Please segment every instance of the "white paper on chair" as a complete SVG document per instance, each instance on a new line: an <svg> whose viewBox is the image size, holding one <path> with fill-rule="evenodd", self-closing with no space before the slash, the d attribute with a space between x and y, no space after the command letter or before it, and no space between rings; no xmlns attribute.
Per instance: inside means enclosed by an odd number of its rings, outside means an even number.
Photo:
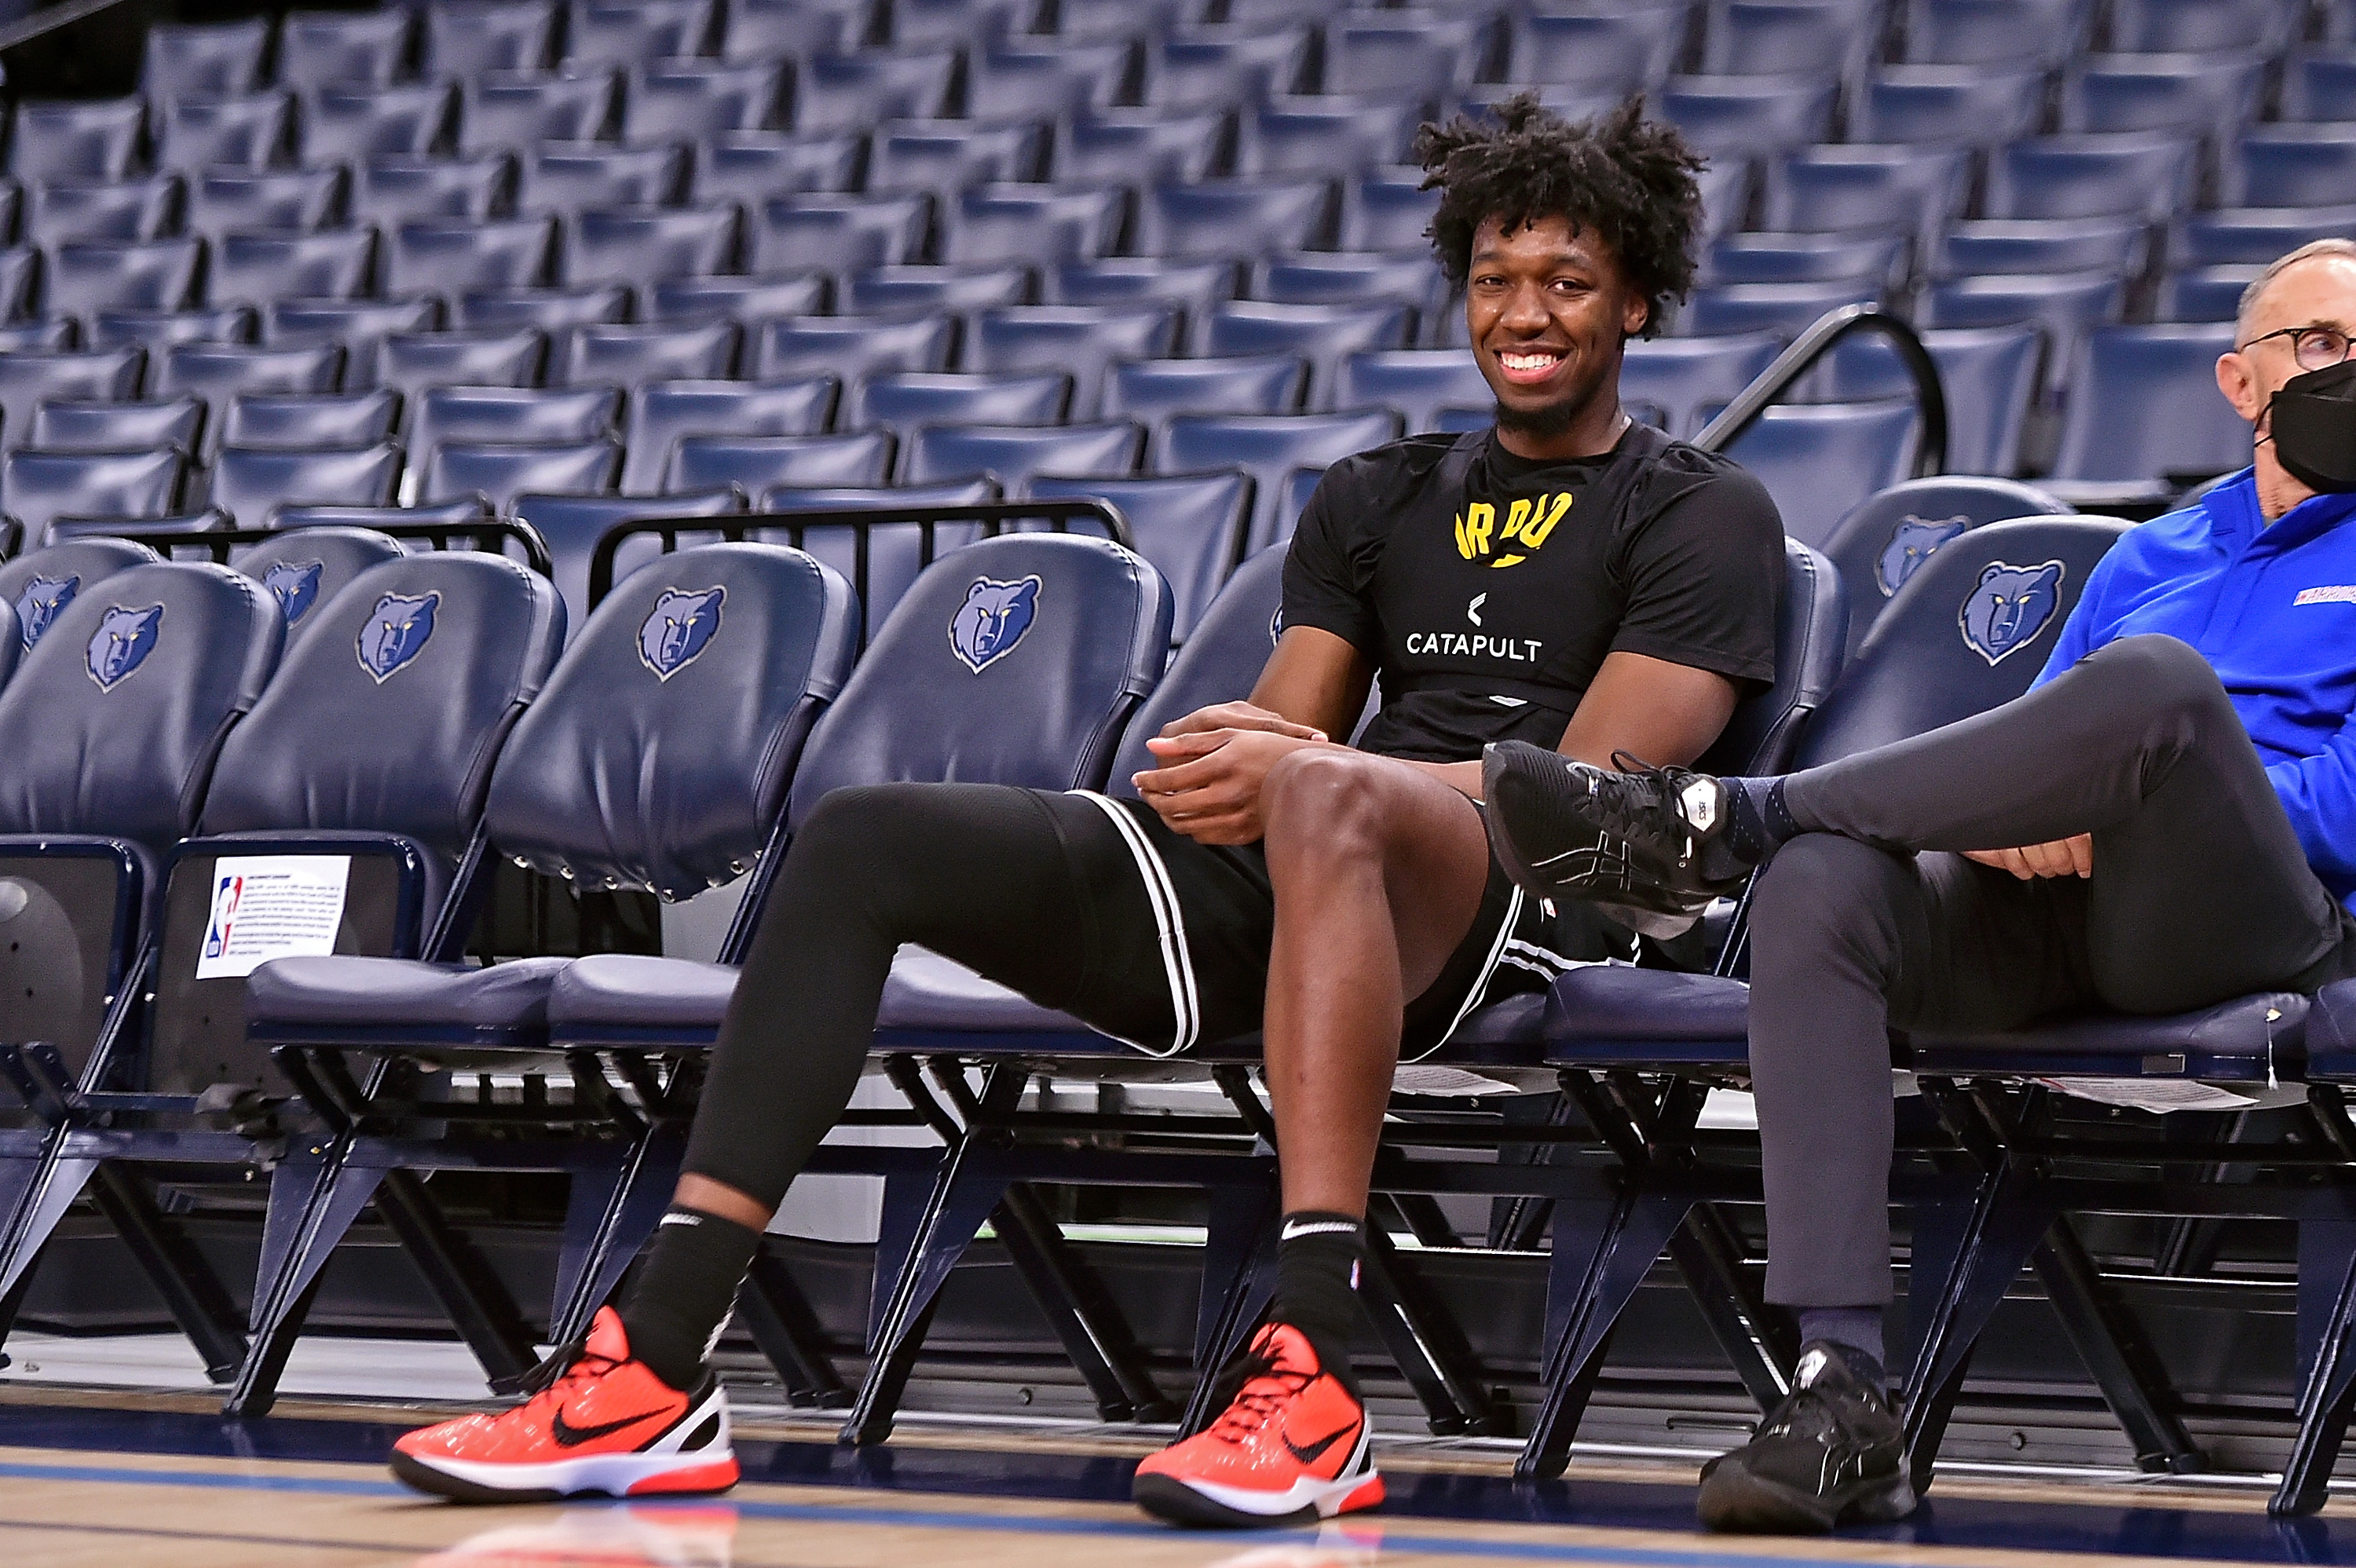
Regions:
<svg viewBox="0 0 2356 1568"><path fill-rule="evenodd" d="M262 963L280 957L332 955L343 915L350 860L348 856L276 855L224 857L215 862L208 924L196 967L197 980L244 977Z"/></svg>
<svg viewBox="0 0 2356 1568"><path fill-rule="evenodd" d="M2053 1077L2035 1080L2060 1093L2093 1102L2158 1114L2187 1110L2219 1111L2244 1109L2257 1103L2251 1097L2195 1081L2165 1079Z"/></svg>

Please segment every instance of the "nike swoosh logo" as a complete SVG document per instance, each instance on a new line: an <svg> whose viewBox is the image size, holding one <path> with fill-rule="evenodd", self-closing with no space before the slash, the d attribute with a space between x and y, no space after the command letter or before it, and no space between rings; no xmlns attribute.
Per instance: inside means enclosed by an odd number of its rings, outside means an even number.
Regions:
<svg viewBox="0 0 2356 1568"><path fill-rule="evenodd" d="M1306 1446L1295 1445L1287 1435L1283 1440L1286 1448L1296 1460L1304 1465L1312 1465L1338 1441L1359 1429L1355 1422Z"/></svg>
<svg viewBox="0 0 2356 1568"><path fill-rule="evenodd" d="M574 1427L565 1421L561 1408L552 1421L551 1434L559 1447L571 1447L611 1435L628 1427L660 1416L666 1413L658 1409L587 1427Z"/></svg>

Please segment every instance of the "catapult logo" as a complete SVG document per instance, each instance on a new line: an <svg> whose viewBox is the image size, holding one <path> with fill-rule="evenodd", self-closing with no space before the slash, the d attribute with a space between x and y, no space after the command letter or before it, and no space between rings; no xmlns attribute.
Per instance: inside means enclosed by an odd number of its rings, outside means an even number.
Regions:
<svg viewBox="0 0 2356 1568"><path fill-rule="evenodd" d="M1483 609L1489 595L1486 592L1473 596L1466 605L1465 619L1476 630L1469 634L1451 631L1409 633L1406 640L1406 651L1411 656L1496 659L1516 664L1537 664L1543 645L1542 640L1503 637L1479 630L1483 624Z"/></svg>

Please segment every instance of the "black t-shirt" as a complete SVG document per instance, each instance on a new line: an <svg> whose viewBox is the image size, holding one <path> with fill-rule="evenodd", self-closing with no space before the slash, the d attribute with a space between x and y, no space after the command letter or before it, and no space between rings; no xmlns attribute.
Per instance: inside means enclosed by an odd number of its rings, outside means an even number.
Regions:
<svg viewBox="0 0 2356 1568"><path fill-rule="evenodd" d="M1281 625L1317 627L1344 638L1377 665L1384 703L1358 742L1368 751L1433 763L1469 760L1488 741L1514 738L1553 749L1606 655L1624 650L1719 673L1749 688L1773 680L1777 610L1784 575L1781 517L1762 485L1733 463L1634 424L1605 456L1538 464L1505 453L1494 432L1411 437L1329 467L1304 510L1285 566Z"/></svg>

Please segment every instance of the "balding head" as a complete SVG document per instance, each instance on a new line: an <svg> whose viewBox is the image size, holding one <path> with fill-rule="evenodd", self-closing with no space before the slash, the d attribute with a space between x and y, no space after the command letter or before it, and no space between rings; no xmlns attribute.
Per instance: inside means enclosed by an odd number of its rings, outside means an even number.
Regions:
<svg viewBox="0 0 2356 1568"><path fill-rule="evenodd" d="M2276 261L2244 292L2236 323L2235 348L2221 357L2216 367L2220 389L2244 419L2259 429L2255 457L2261 508L2269 519L2276 517L2312 494L2280 467L2262 424L2269 406L2284 384L2312 368L2299 363L2291 336L2277 336L2302 327L2330 327L2345 337L2356 336L2356 241L2330 239L2305 245Z"/></svg>
<svg viewBox="0 0 2356 1568"><path fill-rule="evenodd" d="M2297 272L2297 283L2307 283L2310 272L2322 275L2318 280L2325 290L2345 288L2347 279L2356 278L2356 240L2336 238L2313 240L2276 260L2243 292L2236 313L2236 344L2248 344L2254 337L2284 325L2307 325L2306 320L2285 320L2259 325L2260 316L2281 315L2279 309L2269 309L2269 296L2277 292L2276 285Z"/></svg>

